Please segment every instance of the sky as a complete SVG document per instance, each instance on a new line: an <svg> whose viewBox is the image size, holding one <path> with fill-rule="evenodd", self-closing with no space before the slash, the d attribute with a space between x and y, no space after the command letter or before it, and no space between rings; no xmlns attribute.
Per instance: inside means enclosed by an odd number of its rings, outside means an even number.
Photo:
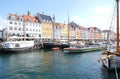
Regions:
<svg viewBox="0 0 120 79"><path fill-rule="evenodd" d="M65 23L63 22L68 23L68 17L69 15L69 20L70 22L73 21L78 24L85 27L90 27L95 26L103 30L104 30L108 29L111 23L113 12L115 4L115 0L1 0L0 3L0 29L1 29L7 26L6 22L7 16L10 13L16 14L17 13L18 15L27 14L28 10L30 11L33 16L37 14L38 12L41 13L45 13L43 14L48 15L52 16L55 15L56 21L56 22Z"/></svg>

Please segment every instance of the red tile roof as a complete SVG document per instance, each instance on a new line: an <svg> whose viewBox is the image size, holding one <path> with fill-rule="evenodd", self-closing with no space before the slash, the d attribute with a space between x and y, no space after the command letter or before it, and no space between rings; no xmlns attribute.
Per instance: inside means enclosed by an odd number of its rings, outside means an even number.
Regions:
<svg viewBox="0 0 120 79"><path fill-rule="evenodd" d="M15 18L16 20L20 18L18 17L22 17L20 15L14 14L8 14L7 20L8 18L9 20L11 16L15 16Z"/></svg>
<svg viewBox="0 0 120 79"><path fill-rule="evenodd" d="M88 28L81 26L78 27L81 29L86 30Z"/></svg>
<svg viewBox="0 0 120 79"><path fill-rule="evenodd" d="M35 17L30 15L23 15L23 18L25 22L28 21L32 22L36 22L37 21Z"/></svg>
<svg viewBox="0 0 120 79"><path fill-rule="evenodd" d="M95 27L89 27L88 30L92 29L95 30L101 30L99 28Z"/></svg>

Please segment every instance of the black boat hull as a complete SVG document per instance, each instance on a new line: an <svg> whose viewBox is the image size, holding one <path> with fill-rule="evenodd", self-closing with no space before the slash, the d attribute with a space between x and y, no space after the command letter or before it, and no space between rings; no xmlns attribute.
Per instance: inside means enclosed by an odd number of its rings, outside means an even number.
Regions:
<svg viewBox="0 0 120 79"><path fill-rule="evenodd" d="M43 48L46 49L51 49L55 47L59 47L61 49L68 47L70 47L70 45L68 44L60 44L48 43L43 43Z"/></svg>

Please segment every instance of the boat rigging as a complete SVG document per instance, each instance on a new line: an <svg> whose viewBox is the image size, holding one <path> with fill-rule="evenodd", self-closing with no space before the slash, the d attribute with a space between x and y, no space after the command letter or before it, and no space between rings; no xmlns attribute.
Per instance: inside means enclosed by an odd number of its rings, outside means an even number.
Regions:
<svg viewBox="0 0 120 79"><path fill-rule="evenodd" d="M103 54L102 52L103 57L98 59L101 61L102 61L103 66L109 70L112 70L116 68L116 69L120 69L120 51L119 40L120 42L119 37L119 0L115 0L116 2L116 50L114 51L108 51L108 50L103 52Z"/></svg>

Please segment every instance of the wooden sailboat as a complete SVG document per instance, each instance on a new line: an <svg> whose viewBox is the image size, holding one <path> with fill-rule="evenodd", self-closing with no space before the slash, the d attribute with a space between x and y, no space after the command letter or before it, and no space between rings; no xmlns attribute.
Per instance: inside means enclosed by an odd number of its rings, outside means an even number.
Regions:
<svg viewBox="0 0 120 79"><path fill-rule="evenodd" d="M95 51L106 50L106 46L100 45L95 44L97 45L90 45L84 46L86 45L83 46L75 44L73 45L75 46L71 45L70 44L70 29L69 18L69 14L68 17L68 44L71 46L63 49L65 53L78 53L91 52Z"/></svg>
<svg viewBox="0 0 120 79"><path fill-rule="evenodd" d="M117 9L116 12L117 10L116 23L116 31L117 35L116 40L117 44L116 42L116 51L105 51L101 54L103 54L103 57L98 59L100 61L102 61L103 66L109 70L118 69L120 69L120 52L119 39L119 0L116 0Z"/></svg>

